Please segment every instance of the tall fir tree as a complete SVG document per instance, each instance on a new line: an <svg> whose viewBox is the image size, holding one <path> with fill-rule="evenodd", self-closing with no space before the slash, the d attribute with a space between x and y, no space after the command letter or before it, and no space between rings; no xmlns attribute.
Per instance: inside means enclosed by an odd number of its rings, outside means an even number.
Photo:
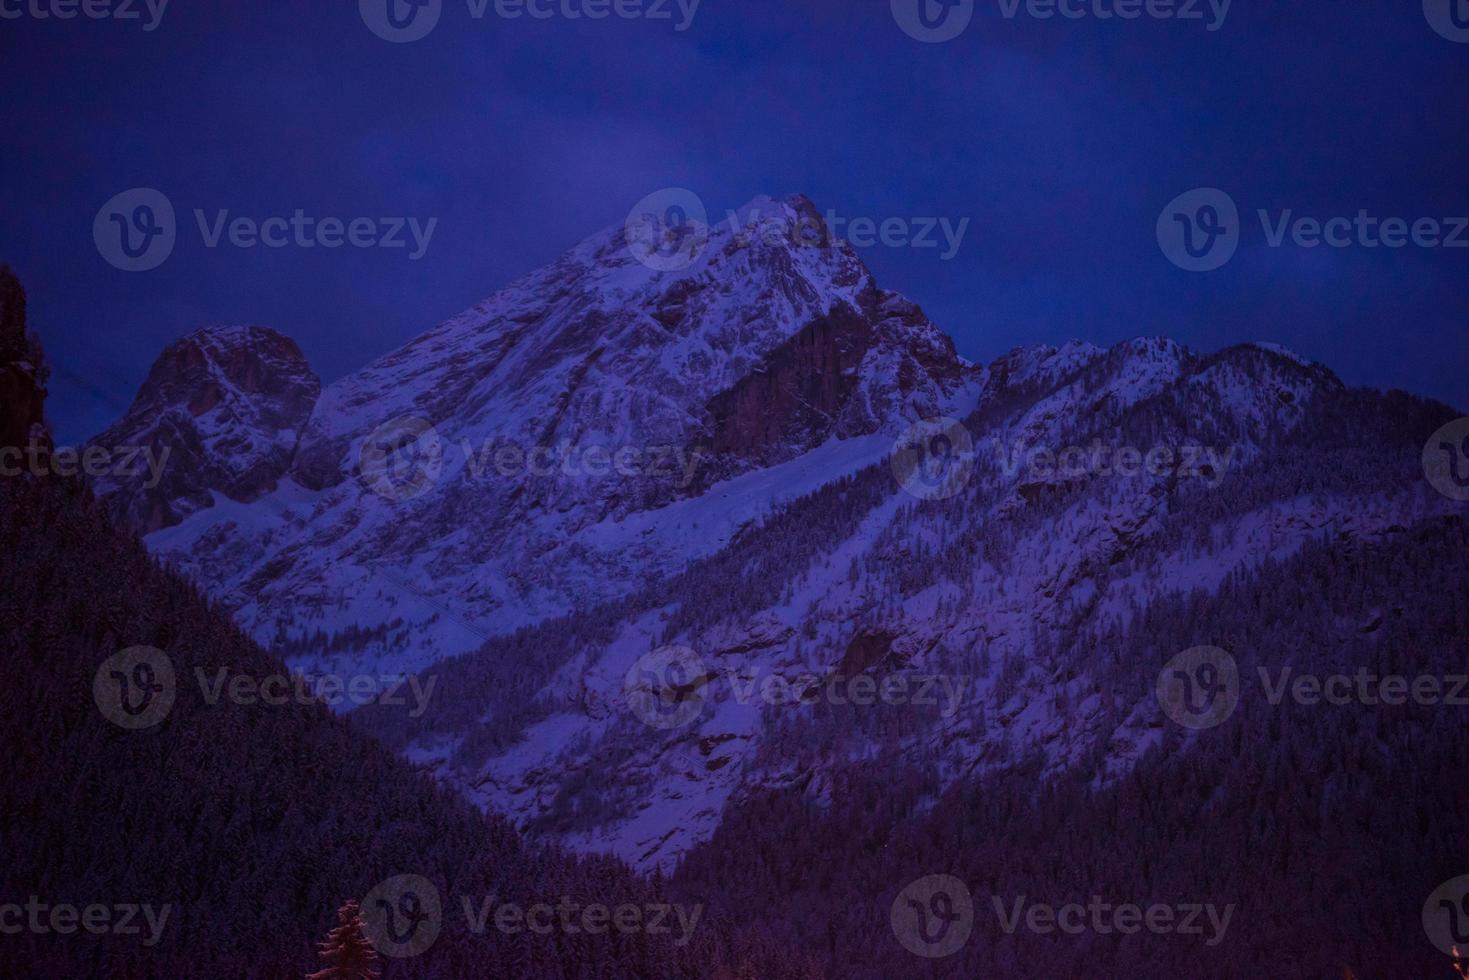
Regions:
<svg viewBox="0 0 1469 980"><path fill-rule="evenodd" d="M374 965L378 956L365 935L357 901L349 900L338 911L339 925L330 932L326 941L320 944L319 957L331 965L318 972L308 975L306 980L371 980L380 976Z"/></svg>

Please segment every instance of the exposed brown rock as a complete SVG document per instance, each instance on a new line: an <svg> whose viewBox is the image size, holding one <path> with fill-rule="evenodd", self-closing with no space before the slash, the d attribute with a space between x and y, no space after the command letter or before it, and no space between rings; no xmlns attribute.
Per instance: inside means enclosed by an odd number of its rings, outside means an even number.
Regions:
<svg viewBox="0 0 1469 980"><path fill-rule="evenodd" d="M294 341L265 327L215 327L198 331L169 346L156 361L125 418L91 441L107 448L147 447L156 459L168 452L160 483L151 487L152 473L112 474L97 481L97 489L120 518L146 534L177 523L190 513L212 505L214 492L247 503L274 489L291 464L300 432L305 428L320 392L320 383Z"/></svg>

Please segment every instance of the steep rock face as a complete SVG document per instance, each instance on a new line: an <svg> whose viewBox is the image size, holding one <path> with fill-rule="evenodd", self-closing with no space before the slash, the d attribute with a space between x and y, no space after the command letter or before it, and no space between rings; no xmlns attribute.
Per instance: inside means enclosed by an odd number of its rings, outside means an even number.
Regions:
<svg viewBox="0 0 1469 980"><path fill-rule="evenodd" d="M914 304L880 289L849 244L796 233L818 219L809 200L761 197L692 236L685 263L671 270L641 260L638 222L593 235L548 265L322 391L277 490L246 507L210 508L155 535L149 540L231 605L257 635L378 627L398 617L411 625L410 658L419 663L477 646L486 636L613 598L714 551L775 505L886 453L894 437L921 416L965 414L976 400L981 376ZM384 473L417 475L407 494L385 487L362 463L385 458ZM365 663L405 655L385 649L354 652ZM826 465L797 467L807 450L827 453ZM175 491L179 515L205 502ZM210 394L191 391L182 404L210 404ZM784 464L795 469L778 480L763 469Z"/></svg>
<svg viewBox="0 0 1469 980"><path fill-rule="evenodd" d="M917 416L936 415L948 395L975 373L957 355L950 340L931 325L917 307L898 296L872 289L859 296L857 307L842 305L816 319L775 350L731 388L716 395L708 404L713 453L767 466L813 448L830 437L849 438L878 431L902 421L905 406Z"/></svg>
<svg viewBox="0 0 1469 980"><path fill-rule="evenodd" d="M212 506L215 492L238 503L248 503L273 490L293 459L299 432L304 428L320 392L320 383L295 342L272 330L252 325L200 329L170 346L157 359L130 409L120 421L91 441L107 448L146 447L161 464L160 471L108 476L98 481L97 492L107 498L115 513L145 534L174 525L192 513Z"/></svg>
<svg viewBox="0 0 1469 980"><path fill-rule="evenodd" d="M833 422L857 386L856 371L872 342L872 324L849 307L840 307L811 323L765 358L760 368L711 400L709 408L712 424L712 449L717 453L731 453L745 460L763 462L784 452L813 448L833 429Z"/></svg>

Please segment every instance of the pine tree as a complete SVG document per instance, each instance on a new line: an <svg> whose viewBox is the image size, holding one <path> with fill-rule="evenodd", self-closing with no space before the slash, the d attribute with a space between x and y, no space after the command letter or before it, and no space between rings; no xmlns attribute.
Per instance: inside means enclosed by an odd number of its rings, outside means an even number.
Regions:
<svg viewBox="0 0 1469 980"><path fill-rule="evenodd" d="M338 910L339 926L329 932L328 940L320 944L319 957L330 964L326 969L307 976L306 980L371 980L381 975L373 966L378 956L364 934L357 901L349 900Z"/></svg>
<svg viewBox="0 0 1469 980"><path fill-rule="evenodd" d="M27 349L26 326L26 293L19 280L7 265L0 264L0 361L14 360L23 356Z"/></svg>

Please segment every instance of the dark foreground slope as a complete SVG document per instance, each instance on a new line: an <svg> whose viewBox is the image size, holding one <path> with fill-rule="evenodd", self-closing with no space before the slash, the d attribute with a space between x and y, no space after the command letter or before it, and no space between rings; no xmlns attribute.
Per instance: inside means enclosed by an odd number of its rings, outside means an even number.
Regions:
<svg viewBox="0 0 1469 980"><path fill-rule="evenodd" d="M1435 896L1438 886L1469 873L1468 688L1450 679L1439 692L1458 703L1342 704L1270 700L1286 666L1298 677L1357 676L1449 679L1469 674L1464 647L1469 631L1469 524L1450 516L1401 531L1380 542L1312 545L1296 558L1232 580L1218 595L1179 594L1154 606L1131 635L1106 638L1073 655L1109 664L1099 684L1120 690L1151 686L1172 652L1200 643L1227 648L1238 663L1240 701L1228 721L1190 737L1177 727L1127 776L1099 788L1088 771L1050 783L1033 764L992 780L961 784L938 798L917 771L895 773L880 760L837 778L823 807L801 792L767 795L733 811L715 837L688 857L674 880L711 907L757 910L755 929L775 945L798 942L832 976L863 980L892 977L1213 978L1456 978L1453 960L1429 943L1424 906L1439 928L1469 928L1469 886ZM1095 896L1104 904L1235 906L1221 940L1204 918L1203 934L1101 932L1088 926L1081 931L1007 929L995 906L1090 904ZM911 882L936 873L958 877L972 893L973 932L960 950L924 962L900 945L892 926L894 898Z"/></svg>
<svg viewBox="0 0 1469 980"><path fill-rule="evenodd" d="M394 875L417 874L432 880L443 902L442 934L421 956L384 963L385 977L697 976L718 960L707 921L682 948L648 934L570 935L470 934L461 899L556 903L562 896L609 905L653 902L650 890L613 862L579 861L523 847L503 822L482 816L319 705L208 703L193 671L259 679L285 672L183 580L159 568L132 537L115 529L101 506L73 484L25 478L0 482L0 652L7 681L0 689L0 743L6 747L5 778L0 783L0 903L172 907L158 942L150 948L146 925L138 935L62 934L30 928L0 936L0 972L12 977L291 977L316 968L313 944L324 937L340 904ZM165 719L152 728L130 732L106 719L93 696L94 675L113 653L141 644L167 651L176 669L176 701Z"/></svg>
<svg viewBox="0 0 1469 980"><path fill-rule="evenodd" d="M346 899L366 900L381 882L403 874L425 878L443 910L398 948L418 955L380 960L383 977L697 977L722 968L727 944L707 917L679 944L680 930L607 929L596 935L560 928L537 934L472 928L463 903L537 903L651 907L669 900L612 861L580 860L523 845L503 821L485 817L319 704L290 697L276 704L248 695L253 685L287 673L181 576L161 568L76 480L50 475L44 459L29 472L0 479L0 739L5 756L0 788L0 976L23 978L178 978L297 977L321 967L314 953ZM10 447L35 439L45 452L40 348L33 343L0 359L4 421ZM173 683L127 664L113 677L113 656L136 647L153 647L173 665ZM18 282L0 266L0 320L17 311L21 321L5 334L26 337ZM436 928L436 941L416 942Z"/></svg>

